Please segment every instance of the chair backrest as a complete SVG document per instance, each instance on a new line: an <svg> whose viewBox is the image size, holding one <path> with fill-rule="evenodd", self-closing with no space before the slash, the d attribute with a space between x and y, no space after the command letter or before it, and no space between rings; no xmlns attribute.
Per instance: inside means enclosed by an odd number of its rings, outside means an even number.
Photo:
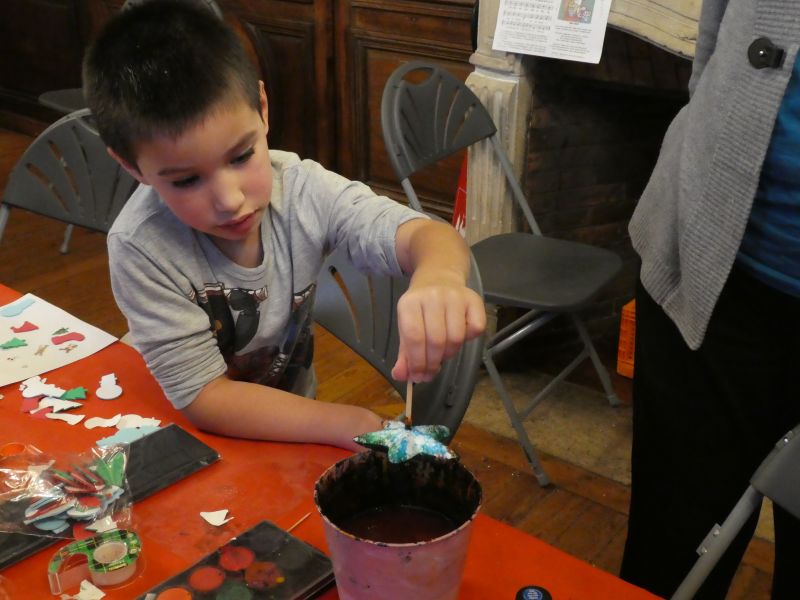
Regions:
<svg viewBox="0 0 800 600"><path fill-rule="evenodd" d="M750 482L754 488L800 520L800 424L782 437L751 478Z"/></svg>
<svg viewBox="0 0 800 600"><path fill-rule="evenodd" d="M18 207L71 224L103 232L107 232L128 198L139 184L107 154L106 147L92 125L88 108L68 114L51 125L33 141L12 170L3 197L3 202L11 207Z"/></svg>
<svg viewBox="0 0 800 600"><path fill-rule="evenodd" d="M440 67L419 61L412 61L401 66L392 73L384 87L381 110L382 126L391 162L399 178L403 179L447 156L495 133L497 129L490 116L474 93L462 82Z"/></svg>
<svg viewBox="0 0 800 600"><path fill-rule="evenodd" d="M402 65L392 73L384 87L381 108L382 131L390 161L413 208L422 212L421 205L409 179L412 174L452 154L477 142L488 138L518 205L533 232L540 235L539 228L497 134L497 129L489 113L478 98L466 84L438 65L419 61L412 61Z"/></svg>
<svg viewBox="0 0 800 600"><path fill-rule="evenodd" d="M408 286L408 277L384 277L365 275L352 266L343 250L338 250L328 257L318 280L314 312L314 319L368 362L403 395L406 385L392 379L391 370L397 359L399 342L396 313L397 302ZM414 385L413 424L442 424L448 426L454 435L466 411L477 379L483 347L483 337L479 336L463 345L459 353L444 364L440 373L433 381ZM482 288L477 268L473 260L469 284L472 289L482 295Z"/></svg>

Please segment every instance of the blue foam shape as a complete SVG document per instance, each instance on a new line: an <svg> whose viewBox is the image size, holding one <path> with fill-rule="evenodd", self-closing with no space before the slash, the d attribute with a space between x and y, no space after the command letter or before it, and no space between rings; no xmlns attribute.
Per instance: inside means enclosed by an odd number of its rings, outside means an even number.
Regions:
<svg viewBox="0 0 800 600"><path fill-rule="evenodd" d="M52 518L40 520L33 522L33 525L39 529L45 531L49 531L54 533L58 533L66 529L70 525L66 519L55 517L57 518Z"/></svg>
<svg viewBox="0 0 800 600"><path fill-rule="evenodd" d="M5 317L15 317L21 314L21 313L36 301L32 298L24 298L20 300L4 307L0 311L0 316Z"/></svg>
<svg viewBox="0 0 800 600"><path fill-rule="evenodd" d="M112 490L110 494L104 493L101 497L101 503L100 512L105 513L108 508L118 499L122 496L124 492L123 488L116 486L112 486Z"/></svg>
<svg viewBox="0 0 800 600"><path fill-rule="evenodd" d="M99 447L103 447L118 444L128 444L160 429L158 426L147 426L139 428L123 428L113 435L108 437L99 439L95 444Z"/></svg>

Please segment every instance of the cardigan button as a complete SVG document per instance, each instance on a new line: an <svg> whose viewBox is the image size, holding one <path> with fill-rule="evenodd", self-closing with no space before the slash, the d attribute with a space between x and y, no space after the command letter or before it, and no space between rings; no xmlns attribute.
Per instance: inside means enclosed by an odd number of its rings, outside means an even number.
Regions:
<svg viewBox="0 0 800 600"><path fill-rule="evenodd" d="M768 38L763 37L757 39L750 44L747 52L749 61L752 66L758 69L767 68L781 68L785 57L785 51L781 48L773 44Z"/></svg>

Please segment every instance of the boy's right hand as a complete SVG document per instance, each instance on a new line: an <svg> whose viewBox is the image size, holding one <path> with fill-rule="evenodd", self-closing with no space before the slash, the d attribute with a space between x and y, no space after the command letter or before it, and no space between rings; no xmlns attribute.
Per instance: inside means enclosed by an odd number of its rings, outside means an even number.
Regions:
<svg viewBox="0 0 800 600"><path fill-rule="evenodd" d="M484 303L476 292L464 285L463 276L453 271L419 268L413 275L409 289L398 301L398 324L400 341L398 359L392 370L392 377L398 380L409 380L414 382L431 381L441 369L442 362L456 355L464 343L480 335L485 330L486 318Z"/></svg>

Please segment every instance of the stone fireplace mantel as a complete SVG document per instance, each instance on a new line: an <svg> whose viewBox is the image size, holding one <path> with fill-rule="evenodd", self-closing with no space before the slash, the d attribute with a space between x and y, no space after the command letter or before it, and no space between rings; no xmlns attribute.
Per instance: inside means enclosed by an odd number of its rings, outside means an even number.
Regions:
<svg viewBox="0 0 800 600"><path fill-rule="evenodd" d="M518 178L522 178L524 168L529 115L536 90L536 82L530 71L530 57L491 50L500 0L481 0L478 30L478 48L470 59L475 68L467 80L468 85L488 108L496 123L510 159L517 171ZM643 39L670 52L686 57L693 57L701 0L613 0L608 25ZM467 209L467 238L470 244L496 233L519 230L520 223L504 178L487 141L473 147L469 159ZM505 190L499 195L496 190Z"/></svg>

